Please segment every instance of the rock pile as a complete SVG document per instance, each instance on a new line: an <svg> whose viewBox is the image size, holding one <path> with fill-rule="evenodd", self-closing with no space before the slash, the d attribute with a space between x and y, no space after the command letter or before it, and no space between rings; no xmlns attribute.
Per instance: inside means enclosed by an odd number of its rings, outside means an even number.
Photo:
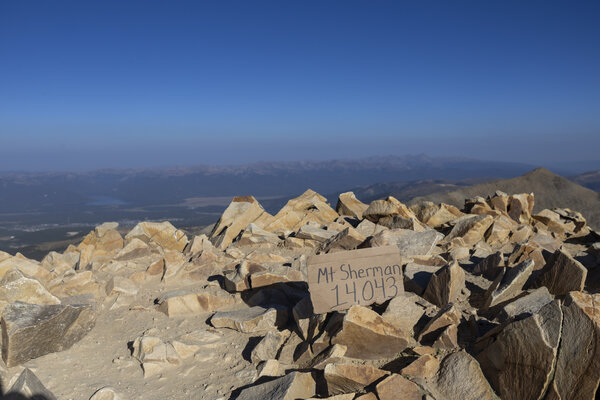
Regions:
<svg viewBox="0 0 600 400"><path fill-rule="evenodd" d="M182 327L189 318L200 316L204 325L174 336L151 325L123 346L129 347L127 361L136 364L147 381L195 363L217 370L228 354L215 354L224 331L233 331L246 343L245 349L229 348L256 372L242 384L219 392L222 398L283 400L315 398L376 400L595 399L600 379L600 235L588 227L582 214L565 208L533 213L534 195L497 193L487 198L466 199L463 210L445 204L421 203L410 207L391 197L364 205L351 192L342 194L334 210L322 196L310 190L287 203L276 215L268 214L253 196L235 197L209 235L189 237L169 223L141 222L123 237L114 222L98 226L77 246L70 246L62 253L51 252L40 262L0 252L0 306L3 360L7 368L27 367L51 353L68 350L94 329L100 315L117 309L144 310L169 319L174 327ZM353 305L344 311L314 314L307 286L306 262L310 255L389 245L397 245L401 252L405 291L382 304ZM55 397L30 369L23 370L10 390L28 396L37 390L49 399ZM126 398L111 386L89 388L93 399ZM172 398L190 398L184 392Z"/></svg>

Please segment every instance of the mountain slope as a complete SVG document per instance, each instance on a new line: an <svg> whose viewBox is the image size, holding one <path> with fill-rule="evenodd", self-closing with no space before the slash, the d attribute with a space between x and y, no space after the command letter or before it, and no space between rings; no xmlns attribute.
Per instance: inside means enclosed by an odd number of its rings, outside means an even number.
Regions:
<svg viewBox="0 0 600 400"><path fill-rule="evenodd" d="M592 171L571 177L570 179L575 182L590 189L600 192L600 170L595 170L597 171Z"/></svg>
<svg viewBox="0 0 600 400"><path fill-rule="evenodd" d="M414 198L411 203L426 200L438 203L442 202L460 207L464 206L464 199L476 196L481 196L485 197L493 194L497 189L509 193L533 192L535 196L535 212L548 208L559 207L568 208L581 212L588 221L589 225L596 229L600 228L600 194L542 168L538 168L522 176L509 179L492 181L458 189L444 193L436 193Z"/></svg>

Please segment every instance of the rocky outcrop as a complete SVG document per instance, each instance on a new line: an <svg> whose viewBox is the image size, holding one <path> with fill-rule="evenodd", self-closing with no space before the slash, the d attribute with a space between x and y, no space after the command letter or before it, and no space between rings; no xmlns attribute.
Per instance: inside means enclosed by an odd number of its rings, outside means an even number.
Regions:
<svg viewBox="0 0 600 400"><path fill-rule="evenodd" d="M17 301L8 305L4 309L1 321L2 329L2 357L6 365L10 367L21 364L29 360L54 352L61 351L68 348L85 336L94 325L96 316L91 304L64 304L44 305L30 304Z"/></svg>
<svg viewBox="0 0 600 400"><path fill-rule="evenodd" d="M363 205L352 193L341 194L335 211L324 197L310 190L290 201L275 215L268 214L253 197L235 197L209 235L189 236L169 223L141 222L127 234L113 222L101 225L62 253L50 252L41 262L0 252L0 309L3 358L7 368L0 370L1 379L11 373L15 391L29 397L38 389L50 400L52 395L27 369L20 378L12 368L22 364L33 367L51 391L58 380L50 375L49 363L67 360L85 370L89 366L76 360L82 349L95 350L99 361L106 359L104 339L122 334L119 344L111 343L110 365L125 383L97 382L83 396L96 400L123 399L135 374L154 390L177 379L166 398L195 398L201 391L206 398L273 399L324 398L352 400L423 399L535 399L539 400L592 399L598 396L600 377L600 295L594 293L599 286L600 235L588 227L583 215L568 209L552 209L533 214L533 194L498 194L466 200L464 209L425 202L408 207L392 197ZM312 256L325 253L381 251L380 246L390 246L399 262L391 272L404 282L391 295L380 279L369 280L382 295L374 304L353 294L351 285L346 286L344 303L316 314L308 284ZM94 326L96 320L116 326L103 326L75 346ZM354 253L332 254L330 260L354 257ZM362 266L351 279L366 279Z"/></svg>

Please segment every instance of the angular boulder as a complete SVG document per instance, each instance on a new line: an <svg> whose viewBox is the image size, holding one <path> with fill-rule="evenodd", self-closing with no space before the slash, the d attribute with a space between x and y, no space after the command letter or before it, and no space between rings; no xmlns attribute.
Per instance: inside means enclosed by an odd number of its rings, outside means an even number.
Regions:
<svg viewBox="0 0 600 400"><path fill-rule="evenodd" d="M534 270L535 262L530 259L524 261L516 266L509 268L504 268L504 272L498 275L498 276L487 290L486 295L485 307L489 308L511 299L521 294L524 286Z"/></svg>
<svg viewBox="0 0 600 400"><path fill-rule="evenodd" d="M554 295L565 295L571 291L579 291L583 290L587 275L587 269L579 262L562 250L556 250L548 260L545 267L541 271L534 283L535 288L544 286L548 288L549 292Z"/></svg>
<svg viewBox="0 0 600 400"><path fill-rule="evenodd" d="M236 400L292 400L309 398L315 395L316 389L316 385L315 381L310 373L292 372L282 377L265 383L246 388L242 390Z"/></svg>
<svg viewBox="0 0 600 400"><path fill-rule="evenodd" d="M156 222L140 222L124 237L127 244L135 238L139 239L146 243L155 243L165 249L171 250L175 250L180 252L184 250L188 243L188 239L184 232L175 228L170 222L166 221L160 223Z"/></svg>
<svg viewBox="0 0 600 400"><path fill-rule="evenodd" d="M378 314L370 309L362 306L352 306L347 312L343 319L342 327L332 340L332 344L341 344L347 346L347 351L346 356L354 358L373 359L391 358L395 356L406 348L410 339L410 335L408 330L404 331L397 328Z"/></svg>
<svg viewBox="0 0 600 400"><path fill-rule="evenodd" d="M65 305L61 304L53 305L40 305L15 302L6 306L1 320L2 328L2 357L5 363L9 367L21 364L29 360L51 353L67 349L80 340L93 328L96 316L91 304Z"/></svg>
<svg viewBox="0 0 600 400"><path fill-rule="evenodd" d="M553 301L545 306L537 313L527 318L510 323L496 336L495 341L477 356L484 372L503 400L532 399L539 399L547 391L552 379L555 362L561 337L561 328L563 320L563 315L559 301Z"/></svg>
<svg viewBox="0 0 600 400"><path fill-rule="evenodd" d="M336 208L336 212L340 215L345 216L349 216L361 220L364 212L369 206L358 200L353 192L346 192L339 195L337 204Z"/></svg>
<svg viewBox="0 0 600 400"><path fill-rule="evenodd" d="M444 306L455 301L461 292L465 287L465 272L456 261L438 270L430 279L426 289L422 297L441 308Z"/></svg>
<svg viewBox="0 0 600 400"><path fill-rule="evenodd" d="M255 333L266 332L279 326L283 326L287 321L288 317L287 310L272 308L266 309L259 306L255 306L250 308L234 311L222 312L218 312L213 315L210 322L215 328L227 328L236 330L245 333Z"/></svg>
<svg viewBox="0 0 600 400"><path fill-rule="evenodd" d="M331 363L325 366L324 372L324 376L327 383L327 387L329 395L341 394L359 391L379 379L389 374L388 372L368 365L361 365L341 363Z"/></svg>
<svg viewBox="0 0 600 400"><path fill-rule="evenodd" d="M600 381L600 294L587 294L579 292L571 292L566 298L562 307L563 313L563 322L560 349L557 358L553 381L546 396L546 400L569 400L597 398Z"/></svg>

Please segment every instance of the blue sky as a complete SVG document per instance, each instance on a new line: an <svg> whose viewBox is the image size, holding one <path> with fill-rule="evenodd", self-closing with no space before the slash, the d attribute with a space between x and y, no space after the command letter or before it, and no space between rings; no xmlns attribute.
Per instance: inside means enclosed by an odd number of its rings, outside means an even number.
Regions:
<svg viewBox="0 0 600 400"><path fill-rule="evenodd" d="M600 3L581 1L327 1L35 1L8 0L0 2L0 170L57 170L207 164L235 164L256 161L343 158L376 155L422 153L546 164L600 159Z"/></svg>

